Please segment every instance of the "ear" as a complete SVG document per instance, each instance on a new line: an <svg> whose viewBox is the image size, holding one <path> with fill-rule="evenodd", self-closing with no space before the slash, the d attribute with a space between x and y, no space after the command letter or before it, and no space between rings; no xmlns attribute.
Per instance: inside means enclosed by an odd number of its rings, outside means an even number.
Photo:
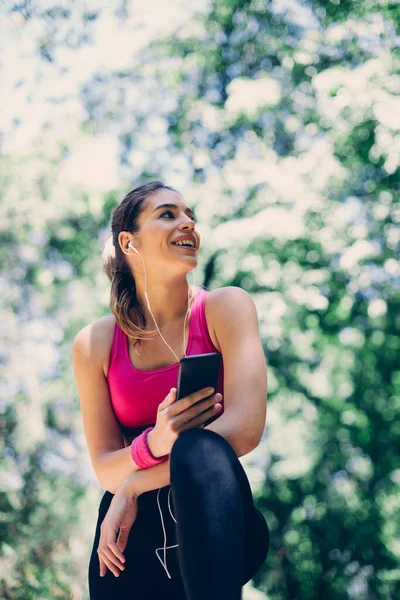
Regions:
<svg viewBox="0 0 400 600"><path fill-rule="evenodd" d="M134 241L132 241L131 236L127 231L123 231L119 233L118 240L119 245L121 249L124 254L131 254L132 252L131 248L134 247Z"/></svg>

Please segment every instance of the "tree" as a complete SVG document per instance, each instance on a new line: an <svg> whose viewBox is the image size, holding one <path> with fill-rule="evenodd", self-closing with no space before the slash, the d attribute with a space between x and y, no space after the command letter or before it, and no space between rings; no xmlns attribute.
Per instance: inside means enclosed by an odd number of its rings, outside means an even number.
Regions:
<svg viewBox="0 0 400 600"><path fill-rule="evenodd" d="M2 513L3 596L12 598L65 597L68 592L80 597L68 541L77 545L83 507L95 506L97 490L83 496L88 481L82 471L74 473L81 456L87 459L70 364L70 343L79 327L107 311L107 283L100 273L99 250L111 211L126 189L152 178L165 179L178 187L196 208L203 248L200 267L207 286L237 285L248 290L256 301L269 374L267 423L263 442L251 456L260 479L255 498L271 529L271 547L267 561L252 583L272 600L340 599L393 600L399 588L399 504L394 490L399 481L397 401L400 377L396 358L399 346L397 234L399 186L399 109L398 8L394 3L308 2L288 4L238 0L217 0L168 38L152 44L120 68L99 69L83 83L80 98L85 113L81 125L50 147L45 143L55 134L51 127L27 157L3 156L2 187L5 195L1 249L4 322L9 323L2 349L7 376L3 418L6 478L0 498ZM74 146L92 137L97 145L117 140L123 186L100 186L95 179L67 187L59 174L74 155ZM75 39L78 53L89 44L95 18L60 9L51 12L23 11L26 28L33 18L48 32L38 46L42 62L56 69L60 48ZM12 368L21 358L21 345L15 345L15 330L27 357L23 374ZM129 20L129 5L118 19Z"/></svg>

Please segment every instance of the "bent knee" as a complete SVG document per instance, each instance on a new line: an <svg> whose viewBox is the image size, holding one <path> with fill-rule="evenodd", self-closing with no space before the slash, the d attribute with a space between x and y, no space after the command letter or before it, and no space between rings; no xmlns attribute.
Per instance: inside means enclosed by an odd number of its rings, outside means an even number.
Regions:
<svg viewBox="0 0 400 600"><path fill-rule="evenodd" d="M226 464L237 458L232 447L221 435L213 431L199 428L183 431L173 445L170 454L170 461L171 467L183 467L187 466L190 470L197 465L207 463L211 465L222 462Z"/></svg>

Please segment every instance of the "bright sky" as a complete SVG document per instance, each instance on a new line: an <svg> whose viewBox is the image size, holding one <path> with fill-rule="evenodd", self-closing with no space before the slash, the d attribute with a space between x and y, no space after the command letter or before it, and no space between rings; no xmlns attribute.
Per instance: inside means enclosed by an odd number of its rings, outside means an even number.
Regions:
<svg viewBox="0 0 400 600"><path fill-rule="evenodd" d="M55 51L53 64L40 59L38 53L39 42L45 35L45 23L43 19L34 17L25 23L23 17L17 12L10 14L0 13L0 32L2 40L2 62L0 74L0 83L3 101L0 116L0 129L2 133L2 150L14 154L25 153L29 145L40 135L43 124L50 121L55 129L52 134L60 136L68 135L82 119L82 108L77 96L80 86L97 71L111 71L131 66L135 61L135 54L152 39L170 35L176 28L186 22L194 13L207 8L207 0L193 0L190 4L180 0L137 0L130 2L130 16L124 21L115 17L109 3L103 0L85 2L84 9L88 11L100 10L100 16L87 27L92 33L92 42L76 50L60 45ZM72 24L81 30L81 8L73 7L72 16L63 23L59 21L56 37L62 39ZM54 7L54 3L42 1L36 5L43 11L47 8ZM15 128L16 120L21 124Z"/></svg>
<svg viewBox="0 0 400 600"><path fill-rule="evenodd" d="M74 183L98 192L121 186L118 157L119 143L114 133L103 133L93 136L83 135L79 128L84 116L79 90L97 72L108 72L134 66L136 53L152 39L170 35L176 27L188 21L195 12L207 10L209 0L195 0L189 4L183 0L135 0L130 2L130 17L117 19L106 0L91 0L83 5L74 5L71 17L63 24L60 20L55 38L62 41L71 27L73 32L81 29L81 11L100 11L99 17L88 26L91 42L75 51L60 43L56 46L53 63L40 59L38 52L39 41L45 34L44 19L34 17L25 23L19 13L0 15L0 28L3 56L0 84L4 101L0 115L1 149L17 158L39 148L50 157L58 140L63 138L68 141L70 153L59 168L60 181ZM288 131L300 133L296 143L297 157L280 157L251 131L238 143L235 158L227 161L219 172L209 169L208 194L199 201L198 212L213 214L227 205L215 202L225 181L232 188L232 196L242 197L249 184L268 184L267 190L260 193L260 203L266 207L253 218L241 221L239 242L236 222L229 220L219 226L216 246L247 245L258 230L261 236L279 231L281 236L296 238L301 234L304 214L312 204L316 210L320 206L331 177L339 179L347 175L333 155L332 141L328 136L322 137L311 127L304 128L296 114L291 114L284 124ZM376 129L377 142L373 149L377 158L383 150L387 156L385 168L391 174L400 162L400 137L393 134L399 127L400 103L400 77L388 79L390 53L377 46L376 56L351 70L340 66L324 71L313 78L317 110L343 132L354 125L354 121L372 109L381 126ZM208 103L197 103L194 107L206 128L225 128L243 112L254 118L259 110L273 108L281 99L280 82L269 73L259 73L256 79L237 77L228 86L228 99L223 112ZM326 33L319 31L317 22L297 0L274 0L270 8L303 29L304 34L294 57L296 61L311 64L321 38L330 39L333 48L349 35L364 36L371 46L384 34L385 24L379 14L371 18L369 29L351 21L332 26ZM166 160L175 186L184 188L190 169L183 154ZM144 139L132 149L131 163L138 172L147 160L150 150ZM148 119L148 131L160 139L163 135L163 120L159 114ZM349 266L375 249L359 244L357 252L344 257L344 265ZM201 147L193 160L199 166L208 166L210 157ZM161 158L169 149L154 147L154 137L150 137L150 147ZM337 241L325 239L324 243L332 251L341 251ZM54 4L41 0L41 11ZM42 127L46 123L52 124L50 132L45 134ZM351 111L351 117L343 118L343 110ZM289 220L285 206L292 207ZM298 91L301 103L307 99Z"/></svg>

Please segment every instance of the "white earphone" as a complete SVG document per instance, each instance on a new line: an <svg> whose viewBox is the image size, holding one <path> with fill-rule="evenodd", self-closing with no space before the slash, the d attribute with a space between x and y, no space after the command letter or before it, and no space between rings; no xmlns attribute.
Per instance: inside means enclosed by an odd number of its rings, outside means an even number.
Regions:
<svg viewBox="0 0 400 600"><path fill-rule="evenodd" d="M160 561L169 579L172 579L167 567L166 554L166 549L174 548L179 546L179 544L171 546L167 546L167 539L162 512L159 499L160 497L161 488L159 488L157 495L157 503L160 514L162 527L164 534L164 544L162 548L157 548L155 551L157 557ZM147 293L146 270L143 258L136 248L133 245L131 241L129 241L128 246L139 255L143 263L145 279L144 281L145 285L145 292L144 292L148 308L152 316L159 334L165 343L173 353L179 363L179 358L163 337L159 329L151 309ZM186 355L185 344L185 337L186 321L191 308L193 297L191 288L189 288L188 308L185 317L183 335L183 347L184 355ZM171 510L170 499L171 489L169 489L168 498L168 506L170 514L175 523L177 522ZM157 552L163 550L164 559L163 561ZM195 282L194 270L193 273L194 286Z"/></svg>
<svg viewBox="0 0 400 600"><path fill-rule="evenodd" d="M137 253L138 254L139 254L138 250L134 247L131 241L128 243L128 247L131 247L133 251Z"/></svg>

